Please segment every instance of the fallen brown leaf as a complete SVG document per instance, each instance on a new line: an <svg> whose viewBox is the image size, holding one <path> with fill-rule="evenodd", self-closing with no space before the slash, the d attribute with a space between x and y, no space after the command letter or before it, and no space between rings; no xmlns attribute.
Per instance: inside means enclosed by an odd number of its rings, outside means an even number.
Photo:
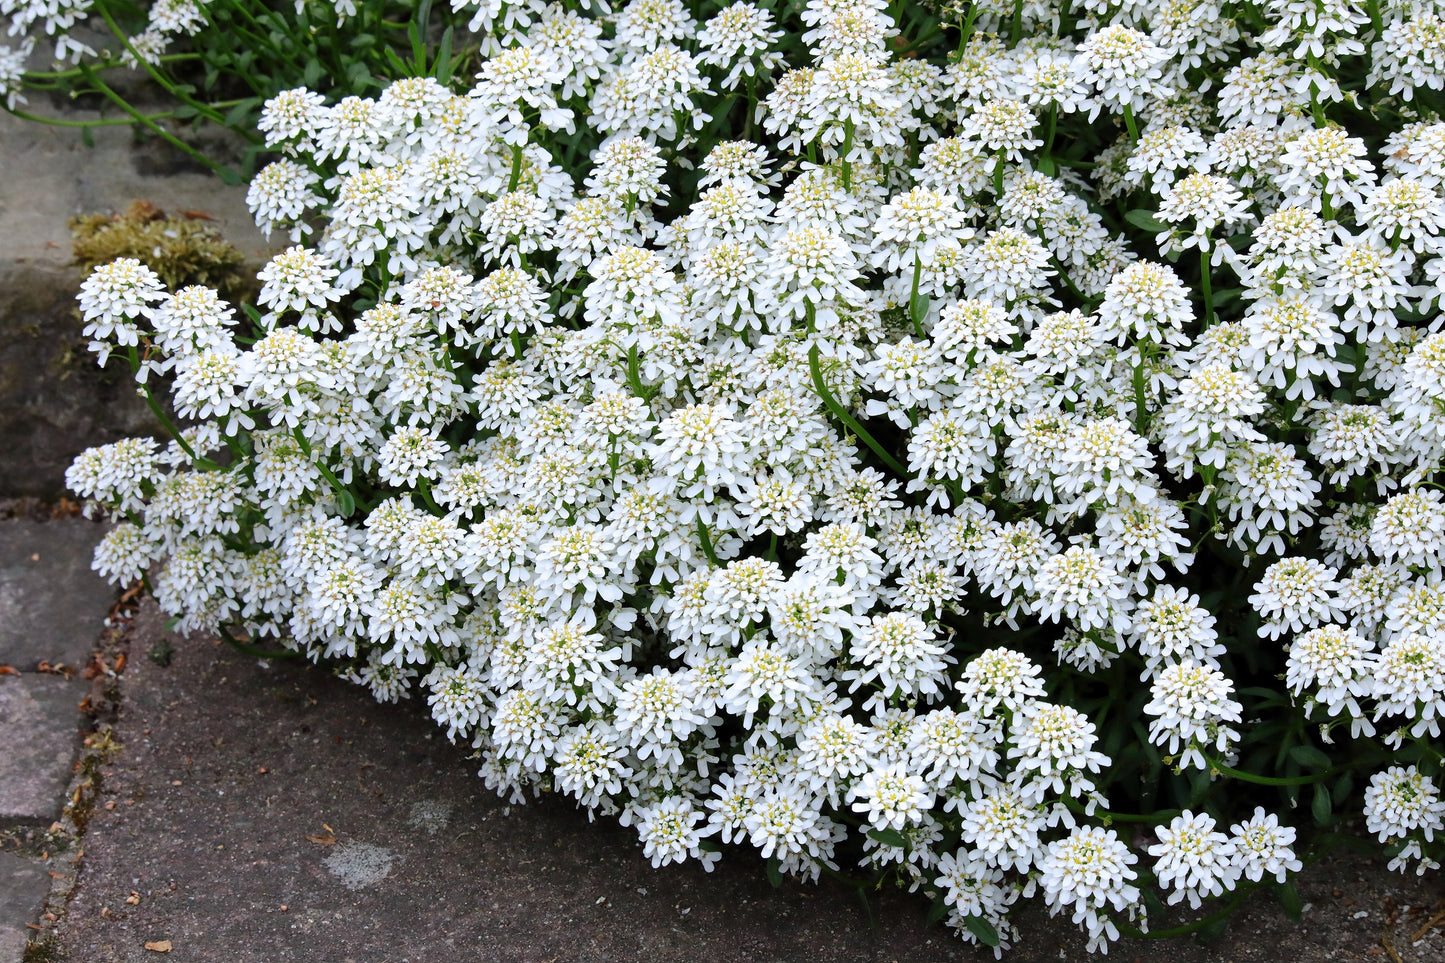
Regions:
<svg viewBox="0 0 1445 963"><path fill-rule="evenodd" d="M0 665L0 676L9 675L17 676L21 675L20 671L9 665Z"/></svg>
<svg viewBox="0 0 1445 963"><path fill-rule="evenodd" d="M125 900L126 904L131 905L138 905L141 900L139 893L136 891L130 891L130 895Z"/></svg>
<svg viewBox="0 0 1445 963"><path fill-rule="evenodd" d="M55 663L53 664L46 660L43 660L38 663L36 670L41 673L64 676L68 680L75 672L74 668L63 663Z"/></svg>
<svg viewBox="0 0 1445 963"><path fill-rule="evenodd" d="M161 953L169 953L172 949L172 942L168 940L150 941L144 944L144 949Z"/></svg>
<svg viewBox="0 0 1445 963"><path fill-rule="evenodd" d="M189 220L201 220L214 221L214 217L202 211L186 209L181 211L181 216Z"/></svg>
<svg viewBox="0 0 1445 963"><path fill-rule="evenodd" d="M126 209L124 216L128 218L143 221L162 220L166 217L164 212L147 199L138 199L131 202Z"/></svg>
<svg viewBox="0 0 1445 963"><path fill-rule="evenodd" d="M307 834L305 837L307 841L316 844L328 846L336 844L336 839L334 834L328 833L326 834Z"/></svg>

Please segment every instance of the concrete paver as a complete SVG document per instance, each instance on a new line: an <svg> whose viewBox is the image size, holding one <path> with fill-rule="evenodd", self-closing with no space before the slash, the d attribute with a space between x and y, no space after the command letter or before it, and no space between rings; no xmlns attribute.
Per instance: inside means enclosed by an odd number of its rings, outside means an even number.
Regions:
<svg viewBox="0 0 1445 963"><path fill-rule="evenodd" d="M0 663L28 672L40 662L63 663L79 670L85 666L116 590L91 570L92 552L106 530L102 525L79 517L41 522L15 518L0 526Z"/></svg>
<svg viewBox="0 0 1445 963"><path fill-rule="evenodd" d="M993 953L964 945L941 927L925 925L926 900L888 887L868 894L874 926L851 890L838 884L768 886L757 852L732 845L711 875L694 863L652 870L633 831L603 817L592 823L567 801L550 796L515 807L486 790L466 747L449 745L418 702L378 706L365 691L313 666L259 661L207 640L177 640L170 664L161 668L144 656L164 635L161 614L147 601L132 627L120 716L111 735L121 748L101 770L101 791L84 839L83 873L60 926L60 960L84 963L154 960L145 943L170 941L168 960L207 963L426 961L457 958L491 961L631 961L694 963L806 960L810 963L993 961ZM1404 963L1445 962L1445 933L1433 932L1413 947L1409 938L1442 898L1434 881L1389 874L1379 858L1344 856L1314 866L1299 879L1308 908L1301 924L1290 921L1267 891L1254 893L1217 942L1124 940L1107 958L1141 963L1251 963L1359 961L1389 933ZM1005 963L1093 960L1066 914L1053 919L1034 901L1016 913L1024 938Z"/></svg>
<svg viewBox="0 0 1445 963"><path fill-rule="evenodd" d="M79 742L80 717L76 706L85 694L85 687L77 681L43 675L29 674L18 676L0 676L0 823L20 821L50 822L60 814L62 798L72 773L72 764Z"/></svg>
<svg viewBox="0 0 1445 963"><path fill-rule="evenodd" d="M0 963L16 963L20 960L30 932L24 924L37 918L50 887L50 877L40 862L7 853L0 853Z"/></svg>

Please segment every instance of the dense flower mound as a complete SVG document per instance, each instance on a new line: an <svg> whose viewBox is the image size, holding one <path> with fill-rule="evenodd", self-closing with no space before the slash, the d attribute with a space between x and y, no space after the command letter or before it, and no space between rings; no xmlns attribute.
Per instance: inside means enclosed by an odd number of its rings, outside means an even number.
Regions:
<svg viewBox="0 0 1445 963"><path fill-rule="evenodd" d="M167 446L142 438L84 452L69 473L71 487L119 522L97 551L96 568L122 583L143 576L184 630L222 627L331 665L384 700L421 699L450 737L475 748L485 783L515 800L549 790L636 828L652 862L715 861L731 844L758 849L776 875L871 874L926 893L962 938L1007 947L1012 905L1034 895L1073 919L1098 951L1167 902L1187 911L1277 886L1288 904L1313 829L1360 809L1399 869L1438 870L1445 819L1439 746L1445 705L1445 335L1434 318L1445 275L1445 125L1434 120L1445 62L1437 14L1407 4L1026 3L892 15L880 0L815 0L786 14L757 5L636 0L618 9L484 3L485 55L470 90L418 76L332 103L299 88L269 101L260 128L280 156L249 189L258 221L294 242L263 268L258 302L233 307L202 287L169 292L136 260L98 267L80 298L97 353L128 356L144 389L165 384L187 428Z"/></svg>

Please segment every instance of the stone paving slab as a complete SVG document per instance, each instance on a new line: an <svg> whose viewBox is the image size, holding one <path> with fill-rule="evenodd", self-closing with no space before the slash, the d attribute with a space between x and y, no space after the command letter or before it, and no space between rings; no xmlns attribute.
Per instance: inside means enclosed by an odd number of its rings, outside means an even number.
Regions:
<svg viewBox="0 0 1445 963"><path fill-rule="evenodd" d="M47 823L58 817L79 742L80 717L76 707L87 691L81 682L48 675L26 674L19 676L0 676L0 822L33 821Z"/></svg>
<svg viewBox="0 0 1445 963"><path fill-rule="evenodd" d="M0 853L0 963L19 963L31 931L23 924L36 921L50 888L50 875L40 862L8 853Z"/></svg>
<svg viewBox="0 0 1445 963"><path fill-rule="evenodd" d="M194 208L213 218L226 238L251 257L273 247L257 230L245 202L245 186L226 186L208 171L198 170L165 144L139 142L131 129L121 125L92 128L92 147L86 146L78 130L28 122L0 111L0 154L6 176L0 179L0 281L18 263L64 266L70 263L70 239L66 222L71 216L105 210L120 211L134 200L145 199L172 213ZM99 118L97 112L71 109L60 111L38 100L28 108L33 113L59 116L69 121Z"/></svg>
<svg viewBox="0 0 1445 963"><path fill-rule="evenodd" d="M105 532L105 526L79 517L39 522L23 519L7 520L0 528L0 663L29 672L42 660L82 669L89 659L106 614L116 594L115 589L90 569L94 548Z"/></svg>
<svg viewBox="0 0 1445 963"><path fill-rule="evenodd" d="M147 601L136 618L113 738L121 748L100 770L101 790L84 838L81 876L59 928L60 949L52 959L74 963L242 963L472 960L517 963L646 960L650 963L903 963L992 963L992 952L967 947L942 928L926 925L926 901L888 888L870 895L873 926L853 891L834 883L769 887L756 852L730 846L711 875L694 863L653 870L634 832L607 818L592 823L566 800L550 797L513 807L484 788L466 748L449 745L421 704L377 705L365 691L312 666L258 661L209 640L177 640L169 666L159 667L144 656L163 637L161 614ZM1432 930L1413 946L1410 935L1445 904L1437 881L1386 873L1383 858L1341 855L1314 866L1299 879L1305 918L1293 924L1267 893L1251 899L1215 943L1122 941L1105 959L1137 963L1261 963L1389 960L1379 942L1389 936L1402 963L1445 962L1445 932ZM1016 913L1024 938L1004 963L1090 962L1076 927L1032 904ZM145 949L146 942L171 944L164 958Z"/></svg>
<svg viewBox="0 0 1445 963"><path fill-rule="evenodd" d="M0 268L0 437L6 441L5 457L0 458L0 495L54 497L63 493L64 470L82 449L132 435L153 434L159 429L145 404L138 398L125 359L114 359L103 372L87 348L75 300L83 275L73 265L67 219L77 214L124 211L133 201L146 199L172 215L192 211L209 218L223 236L256 263L284 244L284 236L267 241L257 230L245 203L246 187L225 185L209 172L199 171L177 151L157 141L143 142L123 125L93 129L94 148L85 146L78 130L27 122L0 111ZM100 115L68 105L63 110L37 96L28 107L34 114L57 114L68 121L95 119Z"/></svg>

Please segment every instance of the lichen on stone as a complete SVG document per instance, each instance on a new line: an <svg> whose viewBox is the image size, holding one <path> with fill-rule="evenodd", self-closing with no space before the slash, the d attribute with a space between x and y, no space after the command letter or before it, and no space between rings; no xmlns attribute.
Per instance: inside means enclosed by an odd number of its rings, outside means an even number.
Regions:
<svg viewBox="0 0 1445 963"><path fill-rule="evenodd" d="M244 257L200 212L184 212L179 216L170 216L148 201L139 200L117 215L97 213L76 216L68 220L75 263L88 273L96 267L122 257L138 258L153 270L171 291L193 284L205 285L216 289L229 301L243 300L255 290L255 282L244 269Z"/></svg>

